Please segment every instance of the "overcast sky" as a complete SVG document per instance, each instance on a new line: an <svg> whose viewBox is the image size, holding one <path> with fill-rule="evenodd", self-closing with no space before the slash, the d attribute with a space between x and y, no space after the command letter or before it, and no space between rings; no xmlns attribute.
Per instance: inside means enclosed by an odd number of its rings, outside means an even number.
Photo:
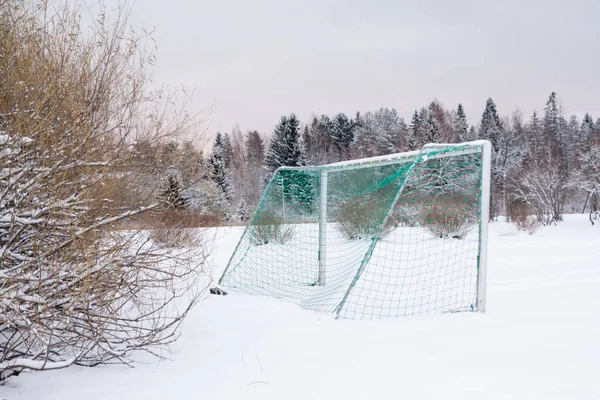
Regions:
<svg viewBox="0 0 600 400"><path fill-rule="evenodd" d="M541 111L551 90L558 93L567 114L590 112L596 117L600 117L600 0L437 0L425 1L381 0L238 0L234 1L176 0L137 0L133 8L133 24L156 29L155 37L158 43L158 64L154 75L157 82L185 86L195 91L191 110L199 111L214 103L216 107L210 119L209 131L230 131L236 123L242 128L270 132L281 115L294 112L305 122L312 114L365 111L383 107L395 108L408 120L413 110L436 98L451 110L461 101L472 124L480 118L487 96L494 99L501 114L509 114L518 106L528 118L534 108Z"/></svg>

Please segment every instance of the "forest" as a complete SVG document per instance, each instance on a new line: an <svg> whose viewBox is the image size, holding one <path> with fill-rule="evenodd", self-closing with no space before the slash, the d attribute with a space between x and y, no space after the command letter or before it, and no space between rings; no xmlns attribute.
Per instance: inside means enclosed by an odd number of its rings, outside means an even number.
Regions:
<svg viewBox="0 0 600 400"><path fill-rule="evenodd" d="M301 122L294 113L282 117L271 132L262 134L252 129L243 134L238 127L228 133L217 133L210 152L206 155L194 147L191 141L158 143L154 147L144 143L137 143L132 146L133 159L141 160L152 180L162 182L156 193L164 207L217 216L220 221L233 223L247 220L256 206L269 178L279 166L320 165L345 160L376 156L419 149L427 143L456 143L482 139L490 140L492 147L492 197L490 215L493 220L502 215L514 220L533 214L537 223L545 225L556 224L564 213L590 213L590 218L600 207L600 117L595 121L587 112L580 121L576 115L565 117L557 93L551 92L540 115L535 109L527 119L518 109L509 115L500 115L492 98L487 98L484 111L476 125L469 125L466 112L461 103L453 110L445 109L441 102L434 100L428 106L415 109L409 123L393 108L381 108L375 111L357 112L352 118L345 114L314 116L311 121Z"/></svg>

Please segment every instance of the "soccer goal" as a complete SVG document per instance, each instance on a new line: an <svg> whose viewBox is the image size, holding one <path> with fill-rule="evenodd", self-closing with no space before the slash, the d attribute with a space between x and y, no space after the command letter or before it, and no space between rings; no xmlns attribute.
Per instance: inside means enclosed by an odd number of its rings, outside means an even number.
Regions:
<svg viewBox="0 0 600 400"><path fill-rule="evenodd" d="M219 282L224 286L247 293L272 296L297 302L303 307L325 313L334 313L337 318L364 319L468 311L485 311L486 264L489 211L491 150L487 140L458 144L430 144L416 151L310 167L281 167L274 173Z"/></svg>

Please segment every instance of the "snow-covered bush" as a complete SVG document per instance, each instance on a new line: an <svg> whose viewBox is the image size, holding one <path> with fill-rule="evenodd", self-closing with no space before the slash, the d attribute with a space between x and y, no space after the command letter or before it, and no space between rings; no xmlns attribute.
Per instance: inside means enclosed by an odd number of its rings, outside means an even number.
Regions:
<svg viewBox="0 0 600 400"><path fill-rule="evenodd" d="M237 222L244 222L248 220L249 216L249 212L245 202L242 198L235 213L232 218L232 221Z"/></svg>
<svg viewBox="0 0 600 400"><path fill-rule="evenodd" d="M163 94L149 91L145 67L154 57L142 51L144 38L131 34L125 17L113 25L100 18L89 36L80 31L78 14L67 7L55 15L32 1L4 3L0 18L0 197L0 383L24 370L48 370L73 365L93 366L104 363L129 362L131 353L138 350L157 354L157 347L165 346L177 338L181 322L197 299L197 290L189 291L207 256L203 247L193 251L168 252L150 242L146 232L116 231L114 225L127 218L158 206L151 199L121 202L119 195L136 180L136 167L129 158L128 143L141 136L154 143L165 134L181 132L188 122L160 99Z"/></svg>
<svg viewBox="0 0 600 400"><path fill-rule="evenodd" d="M545 162L531 166L522 172L518 177L511 180L509 184L509 188L511 200L525 204L532 208L538 221L544 225L555 224L562 219L562 214L566 196L567 178L565 173L559 166L549 165Z"/></svg>
<svg viewBox="0 0 600 400"><path fill-rule="evenodd" d="M199 214L213 214L222 217L228 216L230 213L230 204L225 194L218 185L218 184L211 180L201 180L182 190L182 197L185 203L186 209Z"/></svg>
<svg viewBox="0 0 600 400"><path fill-rule="evenodd" d="M593 219L597 219L600 212L600 143L592 146L581 154L579 159L580 167L573 173L571 185L586 192L586 200L584 204L584 212L586 207L589 211L589 218L591 223L595 224Z"/></svg>

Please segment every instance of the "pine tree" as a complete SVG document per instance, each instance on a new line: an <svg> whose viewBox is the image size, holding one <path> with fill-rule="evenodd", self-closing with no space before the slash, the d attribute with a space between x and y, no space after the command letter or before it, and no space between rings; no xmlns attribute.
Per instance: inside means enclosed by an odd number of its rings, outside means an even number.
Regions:
<svg viewBox="0 0 600 400"><path fill-rule="evenodd" d="M566 150L567 162L569 166L573 165L577 163L577 155L582 146L581 140L580 125L577 119L576 115L571 115L569 121L566 125L565 132Z"/></svg>
<svg viewBox="0 0 600 400"><path fill-rule="evenodd" d="M452 120L451 115L447 112L439 101L435 100L428 105L428 112L433 120L433 124L430 123L430 129L435 129L435 132L430 132L430 136L435 138L435 143L446 142L454 142L457 140L453 137ZM435 126L435 128L431 127Z"/></svg>
<svg viewBox="0 0 600 400"><path fill-rule="evenodd" d="M230 135L226 132L222 137L222 143L223 153L225 168L230 169L231 169L234 156L234 153Z"/></svg>
<svg viewBox="0 0 600 400"><path fill-rule="evenodd" d="M249 216L248 214L248 210L245 202L243 198L242 198L239 204L235 214L232 219L235 221L243 222L247 220Z"/></svg>
<svg viewBox="0 0 600 400"><path fill-rule="evenodd" d="M589 147L591 139L593 138L595 129L594 122L592 116L586 113L582 121L580 129L580 143L582 148L586 149Z"/></svg>
<svg viewBox="0 0 600 400"><path fill-rule="evenodd" d="M310 126L308 134L309 141L309 145L305 148L310 151L304 151L304 153L306 160L309 165L319 165L328 163L334 161L334 146L335 124L328 115L322 115L319 117L314 117Z"/></svg>
<svg viewBox="0 0 600 400"><path fill-rule="evenodd" d="M456 111L453 117L453 134L454 138L458 141L468 141L468 133L469 127L466 115L462 104L459 103Z"/></svg>
<svg viewBox="0 0 600 400"><path fill-rule="evenodd" d="M557 97L555 92L552 92L549 97L548 101L546 103L544 119L544 135L545 145L547 149L547 155L550 159L551 165L555 162L560 164L563 168L567 168L566 145L564 135L564 119L558 103Z"/></svg>
<svg viewBox="0 0 600 400"><path fill-rule="evenodd" d="M402 118L401 119L395 109L382 108L374 112L367 112L360 117L361 124L354 130L355 139L353 146L353 155L357 157L367 157L395 153L398 146L398 142L405 139L406 131L406 127Z"/></svg>
<svg viewBox="0 0 600 400"><path fill-rule="evenodd" d="M344 160L349 158L349 149L354 139L355 123L343 113L338 113L333 120L333 126L332 139L340 160Z"/></svg>
<svg viewBox="0 0 600 400"><path fill-rule="evenodd" d="M174 168L168 168L165 174L164 181L163 181L158 193L158 197L165 209L181 209L185 208L186 203L182 194L183 189L182 184L182 180L180 172Z"/></svg>
<svg viewBox="0 0 600 400"><path fill-rule="evenodd" d="M282 166L301 166L305 164L305 160L301 148L300 141L299 122L294 113L289 116L283 116L275 128L269 144L269 147L265 156L265 165L269 171L273 172L278 168Z"/></svg>
<svg viewBox="0 0 600 400"><path fill-rule="evenodd" d="M425 125L426 141L428 143L441 143L441 139L442 133L441 128L438 121L434 115L434 114L430 112L427 117Z"/></svg>
<svg viewBox="0 0 600 400"><path fill-rule="evenodd" d="M303 151L307 159L308 158L309 158L312 153L312 139L310 130L308 126L305 126L303 130L302 137L302 145Z"/></svg>
<svg viewBox="0 0 600 400"><path fill-rule="evenodd" d="M419 112L415 109L411 119L411 122L409 126L408 137L408 150L416 150L418 147L418 143L420 142L421 132L423 128L423 121L421 120Z"/></svg>
<svg viewBox="0 0 600 400"><path fill-rule="evenodd" d="M246 136L246 160L249 167L254 168L262 166L264 161L265 153L265 149L264 142L258 131L254 130L248 132Z"/></svg>
<svg viewBox="0 0 600 400"><path fill-rule="evenodd" d="M264 167L265 147L264 141L258 131L255 130L247 132L245 142L245 152L246 156L245 163L245 169L246 173L241 184L238 188L238 193L235 194L242 198L249 210L253 210L258 203L262 193L266 184L266 178L267 172Z"/></svg>
<svg viewBox="0 0 600 400"><path fill-rule="evenodd" d="M529 154L528 158L530 163L535 160L540 159L543 155L544 146L543 133L543 129L542 124L535 110L534 111L525 132L527 136L529 144Z"/></svg>
<svg viewBox="0 0 600 400"><path fill-rule="evenodd" d="M209 178L218 185L228 200L230 197L230 174L226 166L226 157L227 157L224 145L223 136L221 133L217 133L210 157L207 162L207 165L209 173Z"/></svg>
<svg viewBox="0 0 600 400"><path fill-rule="evenodd" d="M485 109L482 115L479 132L479 138L488 140L492 143L492 148L496 151L498 150L499 142L499 137L501 134L502 125L498 115L494 101L490 98L487 98Z"/></svg>

